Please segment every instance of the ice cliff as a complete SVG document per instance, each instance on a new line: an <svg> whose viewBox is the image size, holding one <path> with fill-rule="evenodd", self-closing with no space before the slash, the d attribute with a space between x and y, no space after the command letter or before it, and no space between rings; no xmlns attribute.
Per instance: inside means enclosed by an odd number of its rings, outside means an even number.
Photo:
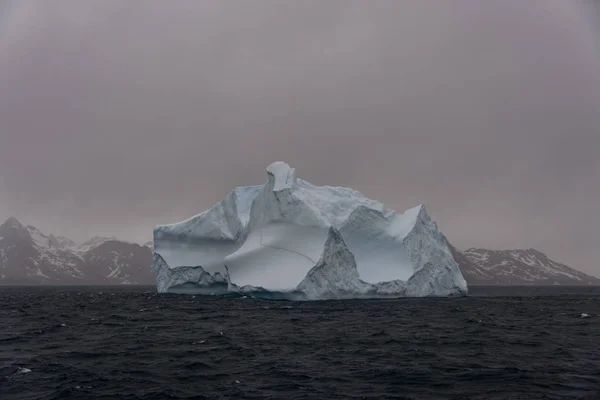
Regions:
<svg viewBox="0 0 600 400"><path fill-rule="evenodd" d="M267 166L268 181L265 185L236 188L212 208L187 220L174 224L157 226L154 230L154 255L152 269L156 279L158 292L215 294L234 293L275 293L291 299L308 299L446 296L467 294L467 285L453 257L444 237L423 206L419 206L400 214L352 189L339 187L315 186L296 177L295 170L282 161Z"/></svg>

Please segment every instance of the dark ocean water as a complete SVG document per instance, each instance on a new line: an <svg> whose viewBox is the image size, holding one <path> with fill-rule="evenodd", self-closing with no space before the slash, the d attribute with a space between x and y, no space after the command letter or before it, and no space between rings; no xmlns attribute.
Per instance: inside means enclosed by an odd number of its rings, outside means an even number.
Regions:
<svg viewBox="0 0 600 400"><path fill-rule="evenodd" d="M451 299L412 299L365 301L280 302L249 299L154 294L154 288L55 288L0 287L0 399L452 399L600 399L600 288L532 288L472 287L470 297ZM590 314L590 318L581 318L582 313Z"/></svg>

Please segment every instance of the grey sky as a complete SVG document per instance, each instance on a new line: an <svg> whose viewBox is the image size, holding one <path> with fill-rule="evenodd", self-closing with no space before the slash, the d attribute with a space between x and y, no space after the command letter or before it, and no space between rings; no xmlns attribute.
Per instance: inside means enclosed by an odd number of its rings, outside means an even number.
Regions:
<svg viewBox="0 0 600 400"><path fill-rule="evenodd" d="M314 183L351 186L399 211L423 202L445 233L459 247L517 248L534 247L577 268L599 275L600 177L600 41L595 1L534 0L326 1L242 1L0 0L0 219L12 215L45 231L82 239L98 234L140 241L150 240L153 225L184 219L211 206L235 186L263 183L265 166L279 159L294 165L299 176Z"/></svg>

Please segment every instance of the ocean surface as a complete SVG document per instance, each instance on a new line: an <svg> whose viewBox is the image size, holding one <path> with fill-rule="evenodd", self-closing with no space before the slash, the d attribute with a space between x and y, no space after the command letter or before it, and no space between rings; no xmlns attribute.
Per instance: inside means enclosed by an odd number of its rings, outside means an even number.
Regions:
<svg viewBox="0 0 600 400"><path fill-rule="evenodd" d="M0 400L55 399L493 399L600 399L600 287L471 287L469 297L450 299L416 299L304 302L269 301L235 297L227 298L156 294L153 287L0 287Z"/></svg>

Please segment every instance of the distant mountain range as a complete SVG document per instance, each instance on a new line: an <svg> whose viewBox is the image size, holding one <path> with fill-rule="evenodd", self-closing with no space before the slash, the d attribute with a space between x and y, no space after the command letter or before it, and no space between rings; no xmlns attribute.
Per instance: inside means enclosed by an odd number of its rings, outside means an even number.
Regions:
<svg viewBox="0 0 600 400"><path fill-rule="evenodd" d="M77 244L72 240L64 237L44 234L32 226L24 226L14 218L8 218L0 227L0 284L100 285L105 284L156 284L150 269L152 257L152 241L142 245L122 241L115 238L95 237L85 243ZM484 249L472 249L461 251L450 245L454 257L461 269L469 285L486 284L513 285L600 285L600 279L583 273L550 259L542 253L534 249L497 251Z"/></svg>
<svg viewBox="0 0 600 400"><path fill-rule="evenodd" d="M493 250L473 248L462 252L451 246L454 257L461 269L465 278L469 284L530 285L600 285L600 279L586 274L550 259L544 254L534 249L502 250Z"/></svg>
<svg viewBox="0 0 600 400"><path fill-rule="evenodd" d="M154 284L154 278L150 270L152 251L149 247L117 240L113 237L109 238L96 237L79 245L67 238L51 235L45 235L33 226L24 226L14 218L9 218L0 227L0 283L11 284Z"/></svg>

